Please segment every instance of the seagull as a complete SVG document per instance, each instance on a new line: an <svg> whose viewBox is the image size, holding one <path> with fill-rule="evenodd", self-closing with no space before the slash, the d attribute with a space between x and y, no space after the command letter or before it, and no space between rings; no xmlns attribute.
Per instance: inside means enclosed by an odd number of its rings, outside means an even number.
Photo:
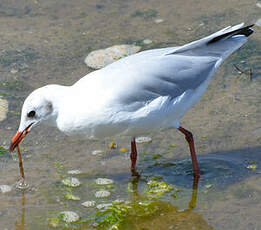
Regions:
<svg viewBox="0 0 261 230"><path fill-rule="evenodd" d="M217 69L228 56L238 49L247 41L247 37L253 33L252 25L244 27L244 23L227 27L215 33L201 39L182 46L147 50L121 59L99 70L94 71L88 74L71 86L65 86L53 84L44 86L33 91L25 100L22 108L20 124L18 130L12 139L9 149L11 153L32 129L42 123L57 127L61 131L68 135L72 135L88 139L101 139L116 136L129 136L131 141L131 151L130 155L132 175L138 175L136 169L137 151L135 137L170 128L175 128L183 134L189 146L194 176L199 176L201 172L198 163L192 133L181 126L179 121L192 106L199 100L209 84L211 78Z"/></svg>

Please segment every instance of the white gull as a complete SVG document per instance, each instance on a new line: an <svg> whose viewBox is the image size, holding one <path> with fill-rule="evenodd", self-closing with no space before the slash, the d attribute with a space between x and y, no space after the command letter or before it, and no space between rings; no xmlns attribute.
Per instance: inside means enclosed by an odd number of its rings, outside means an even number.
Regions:
<svg viewBox="0 0 261 230"><path fill-rule="evenodd" d="M135 137L171 127L176 128L184 134L190 148L194 175L198 176L200 172L196 156L192 133L180 126L179 121L185 114L200 98L206 89L212 76L224 60L247 41L247 37L253 33L252 26L243 27L244 23L231 27L225 28L211 35L183 46L149 50L138 53L122 59L87 75L71 86L47 85L32 92L26 99L22 109L20 125L10 144L10 151L14 150L27 133L35 126L41 123L46 123L56 126L61 131L69 135L76 135L87 138L94 139L116 136L131 136L131 164L132 174L136 174L135 167L137 156Z"/></svg>

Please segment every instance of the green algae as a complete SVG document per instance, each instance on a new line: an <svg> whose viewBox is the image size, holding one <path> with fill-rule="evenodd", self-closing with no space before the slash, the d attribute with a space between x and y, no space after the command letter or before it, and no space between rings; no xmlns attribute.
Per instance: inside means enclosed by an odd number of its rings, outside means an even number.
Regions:
<svg viewBox="0 0 261 230"><path fill-rule="evenodd" d="M175 148L175 145L173 144L171 144L167 147L171 148Z"/></svg>
<svg viewBox="0 0 261 230"><path fill-rule="evenodd" d="M143 10L145 11L138 10L131 14L131 17L135 18L136 17L141 17L145 19L149 19L157 16L158 15L158 11L157 11L153 9L149 9L147 10Z"/></svg>
<svg viewBox="0 0 261 230"><path fill-rule="evenodd" d="M164 194L168 192L173 191L173 186L170 185L163 181L149 180L145 189L145 194L140 198L131 202L126 202L122 201L118 202L114 202L109 206L101 210L97 211L95 220L99 228L104 229L123 229L124 223L126 223L127 219L148 217L154 215L159 209L159 203L162 202L156 199L159 198ZM135 190L131 189L131 184L129 184L129 192L135 192ZM178 191L176 188L174 194L176 194Z"/></svg>
<svg viewBox="0 0 261 230"><path fill-rule="evenodd" d="M0 155L4 155L8 153L8 150L4 148L4 147L0 145Z"/></svg>
<svg viewBox="0 0 261 230"><path fill-rule="evenodd" d="M158 153L153 155L153 159L155 160L163 156L159 153Z"/></svg>
<svg viewBox="0 0 261 230"><path fill-rule="evenodd" d="M141 218L150 216L154 214L159 210L158 203L158 201L146 200L142 201L132 202L131 203L127 202L113 202L111 206L107 207L103 210L99 211L97 211L95 220L98 225L99 230L100 229L123 229L122 227L126 221L128 219L133 217L134 218Z"/></svg>
<svg viewBox="0 0 261 230"><path fill-rule="evenodd" d="M71 193L67 193L66 192L65 197L67 200L72 200L77 201L75 200L80 200L80 197L75 195Z"/></svg>

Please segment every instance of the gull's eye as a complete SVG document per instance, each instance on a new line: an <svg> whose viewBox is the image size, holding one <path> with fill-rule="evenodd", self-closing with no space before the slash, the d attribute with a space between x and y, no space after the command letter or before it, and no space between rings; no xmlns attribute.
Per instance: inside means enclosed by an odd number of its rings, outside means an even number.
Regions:
<svg viewBox="0 0 261 230"><path fill-rule="evenodd" d="M33 111L31 111L26 115L30 118L31 118L35 116L36 112L32 110Z"/></svg>

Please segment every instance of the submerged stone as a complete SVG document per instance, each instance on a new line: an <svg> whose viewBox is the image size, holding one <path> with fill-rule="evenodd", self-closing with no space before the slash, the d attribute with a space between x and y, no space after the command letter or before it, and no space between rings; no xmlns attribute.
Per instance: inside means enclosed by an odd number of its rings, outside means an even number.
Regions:
<svg viewBox="0 0 261 230"><path fill-rule="evenodd" d="M4 99L1 97L0 98L0 121L4 121L2 120L6 119L7 114L8 110L8 101Z"/></svg>
<svg viewBox="0 0 261 230"><path fill-rule="evenodd" d="M98 209L105 209L113 205L111 204L113 203L102 203L104 204L100 204L95 207Z"/></svg>
<svg viewBox="0 0 261 230"><path fill-rule="evenodd" d="M100 155L104 154L104 151L102 150L94 150L93 152L92 150L92 155Z"/></svg>
<svg viewBox="0 0 261 230"><path fill-rule="evenodd" d="M9 71L13 74L15 74L19 71L18 70L13 68Z"/></svg>
<svg viewBox="0 0 261 230"><path fill-rule="evenodd" d="M142 144L143 143L150 143L152 140L152 138L144 136L140 136L142 137L138 137L135 139L136 143Z"/></svg>
<svg viewBox="0 0 261 230"><path fill-rule="evenodd" d="M94 207L96 203L95 201L86 201L81 204L85 207L89 207L87 208L91 207Z"/></svg>
<svg viewBox="0 0 261 230"><path fill-rule="evenodd" d="M59 219L61 219L63 221L67 223L71 223L76 222L80 219L80 217L77 213L70 211L62 211L64 212L60 212L59 215Z"/></svg>
<svg viewBox="0 0 261 230"><path fill-rule="evenodd" d="M70 170L66 173L73 175L77 175L83 173L79 170Z"/></svg>
<svg viewBox="0 0 261 230"><path fill-rule="evenodd" d="M106 66L107 65L113 63L113 62L122 58L138 52L142 48L139 46L132 45L128 45L122 44L124 45L117 45L104 49L93 51L86 57L85 62L86 63L88 67L90 67L94 69L99 69Z"/></svg>
<svg viewBox="0 0 261 230"><path fill-rule="evenodd" d="M164 19L158 18L159 19L155 19L154 22L158 24L164 22Z"/></svg>
<svg viewBox="0 0 261 230"><path fill-rule="evenodd" d="M72 194L73 193L68 193L65 195L66 199L71 200L75 200L73 201L80 200L80 197Z"/></svg>
<svg viewBox="0 0 261 230"><path fill-rule="evenodd" d="M254 171L256 170L257 166L255 163L251 164L245 167L248 169L250 169Z"/></svg>
<svg viewBox="0 0 261 230"><path fill-rule="evenodd" d="M143 42L145 45L151 44L152 42L152 40L148 39L144 39Z"/></svg>
<svg viewBox="0 0 261 230"><path fill-rule="evenodd" d="M209 189L212 188L213 185L211 184L207 184L209 185L205 185L205 188Z"/></svg>
<svg viewBox="0 0 261 230"><path fill-rule="evenodd" d="M95 181L96 184L101 185L107 185L112 184L115 182L111 179L103 178L97 178Z"/></svg>
<svg viewBox="0 0 261 230"><path fill-rule="evenodd" d="M261 18L257 20L255 24L255 25L260 26L261 26Z"/></svg>
<svg viewBox="0 0 261 230"><path fill-rule="evenodd" d="M80 182L77 178L72 177L68 177L68 178L62 180L62 183L67 186L72 187L76 187L80 186L81 183Z"/></svg>
<svg viewBox="0 0 261 230"><path fill-rule="evenodd" d="M6 193L11 191L12 189L12 187L8 185L0 185L0 190L2 193Z"/></svg>
<svg viewBox="0 0 261 230"><path fill-rule="evenodd" d="M111 194L109 191L105 190L99 190L101 191L97 191L95 194L95 197L98 198L105 198L110 196Z"/></svg>

